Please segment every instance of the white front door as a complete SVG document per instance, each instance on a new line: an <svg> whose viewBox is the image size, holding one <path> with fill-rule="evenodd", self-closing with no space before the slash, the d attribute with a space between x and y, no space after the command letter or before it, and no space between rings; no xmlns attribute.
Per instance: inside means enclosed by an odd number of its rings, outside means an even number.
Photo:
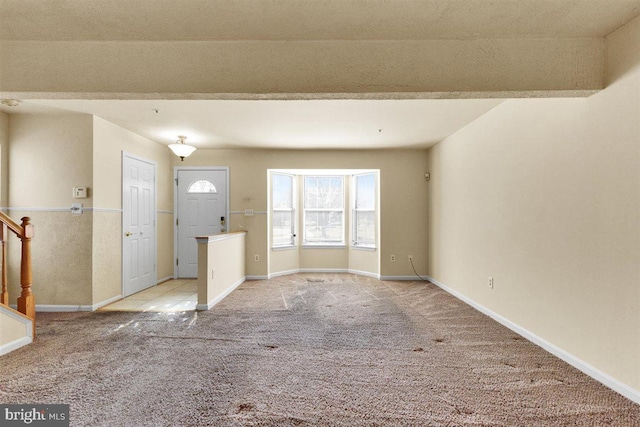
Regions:
<svg viewBox="0 0 640 427"><path fill-rule="evenodd" d="M198 247L195 237L200 236L214 235L227 231L228 214L227 209L227 189L228 169L206 169L177 169L177 256L176 260L177 268L177 277L182 278L197 278Z"/></svg>
<svg viewBox="0 0 640 427"><path fill-rule="evenodd" d="M155 224L156 202L155 185L156 167L155 163L134 157L123 152L122 175L123 191L122 233L123 245L123 297L130 295L155 285L157 281L156 264L156 228Z"/></svg>

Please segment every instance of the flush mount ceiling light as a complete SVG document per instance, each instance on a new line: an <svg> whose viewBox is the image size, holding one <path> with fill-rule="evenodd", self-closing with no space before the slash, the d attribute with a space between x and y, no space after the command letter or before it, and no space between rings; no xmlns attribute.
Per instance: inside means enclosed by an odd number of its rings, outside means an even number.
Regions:
<svg viewBox="0 0 640 427"><path fill-rule="evenodd" d="M181 158L182 161L184 161L184 158L192 154L196 149L196 147L189 145L185 144L186 136L178 136L178 140L175 143L168 146L175 155Z"/></svg>
<svg viewBox="0 0 640 427"><path fill-rule="evenodd" d="M0 101L1 104L10 107L15 107L19 106L20 102L19 100L15 99L4 99Z"/></svg>

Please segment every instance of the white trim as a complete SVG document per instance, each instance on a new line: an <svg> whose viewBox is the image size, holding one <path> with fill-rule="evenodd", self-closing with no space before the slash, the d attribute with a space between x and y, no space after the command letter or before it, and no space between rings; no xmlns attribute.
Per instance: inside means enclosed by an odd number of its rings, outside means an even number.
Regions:
<svg viewBox="0 0 640 427"><path fill-rule="evenodd" d="M7 309L0 309L1 313L21 323L25 328L25 336L19 338L15 340L0 346L0 355L6 354L21 347L33 343L33 320L11 310Z"/></svg>
<svg viewBox="0 0 640 427"><path fill-rule="evenodd" d="M210 309L221 301L240 285L246 281L246 276L240 279L232 285L221 294L206 304L196 304L196 310L201 311L211 310Z"/></svg>
<svg viewBox="0 0 640 427"><path fill-rule="evenodd" d="M272 278L284 276L288 275L295 274L299 273L301 271L298 269L291 269L293 270L289 270L271 273L267 276L268 279L272 279Z"/></svg>
<svg viewBox="0 0 640 427"><path fill-rule="evenodd" d="M207 244L211 242L215 242L225 240L236 238L243 236L246 236L247 232L245 231L240 231L236 232L232 232L208 236L196 237L197 244Z"/></svg>
<svg viewBox="0 0 640 427"><path fill-rule="evenodd" d="M7 354L17 349L29 344L33 343L33 338L29 336L25 336L1 346L0 347L0 356ZM32 327L27 328L32 330Z"/></svg>
<svg viewBox="0 0 640 427"><path fill-rule="evenodd" d="M411 275L409 276L382 276L381 275L380 280L387 281L424 281L415 275Z"/></svg>
<svg viewBox="0 0 640 427"><path fill-rule="evenodd" d="M20 211L43 212L70 212L72 207L0 207L0 210L13 211ZM105 212L111 212L118 213L122 212L122 209L118 208L86 207L82 206L84 211Z"/></svg>
<svg viewBox="0 0 640 427"><path fill-rule="evenodd" d="M92 307L91 311L95 311L102 307L103 307L110 304L123 298L122 295L118 295L113 297L94 304L90 307Z"/></svg>
<svg viewBox="0 0 640 427"><path fill-rule="evenodd" d="M118 208L99 208L93 207L95 208L88 207L90 208L83 208L84 210L98 212L104 212L117 213L121 213L122 211L122 209Z"/></svg>
<svg viewBox="0 0 640 427"><path fill-rule="evenodd" d="M365 251L370 252L375 252L377 251L377 247L373 246L361 246L353 244L348 248L355 250Z"/></svg>
<svg viewBox="0 0 640 427"><path fill-rule="evenodd" d="M95 311L96 309L108 304L117 300L122 299L121 294L120 296L111 298L107 300L91 305L60 305L40 304L36 304L35 308L37 312L77 312L81 311L84 312L88 312ZM10 307L14 308L18 307L13 303Z"/></svg>
<svg viewBox="0 0 640 427"><path fill-rule="evenodd" d="M27 317L21 313L17 312L17 304L12 304L8 306L14 310L0 310L2 313L16 320L26 324L27 322L31 322L31 319ZM2 305L0 305L1 309Z"/></svg>
<svg viewBox="0 0 640 427"><path fill-rule="evenodd" d="M301 273L328 273L326 274L339 273L352 274L370 277L375 278L381 281L379 274L375 273L352 269L315 269L312 268L308 269L295 269L271 273L266 277L262 280L294 274ZM250 276L253 277L264 277L262 276Z"/></svg>
<svg viewBox="0 0 640 427"><path fill-rule="evenodd" d="M270 249L273 251L280 251L293 250L298 249L298 246L296 245L283 245L281 246L275 246Z"/></svg>
<svg viewBox="0 0 640 427"><path fill-rule="evenodd" d="M245 215L245 211L230 211L229 214L241 215ZM260 211L254 210L254 215L257 214L267 214L267 211Z"/></svg>
<svg viewBox="0 0 640 427"><path fill-rule="evenodd" d="M172 280L175 278L172 276L167 276L160 279L158 279L156 284L160 284L170 280Z"/></svg>
<svg viewBox="0 0 640 427"><path fill-rule="evenodd" d="M248 275L247 277L246 275L246 280L267 280L271 277L267 276L255 275Z"/></svg>
<svg viewBox="0 0 640 427"><path fill-rule="evenodd" d="M35 309L36 307L36 312L69 312L88 311L86 312L94 311L92 305L60 305L36 304Z"/></svg>
<svg viewBox="0 0 640 427"><path fill-rule="evenodd" d="M357 275L371 277L379 280L380 279L380 275L376 273L358 270L353 269L349 269L349 273Z"/></svg>
<svg viewBox="0 0 640 427"><path fill-rule="evenodd" d="M312 268L303 268L298 270L299 273L326 273L330 274L335 273L349 273L349 269L334 269Z"/></svg>
<svg viewBox="0 0 640 427"><path fill-rule="evenodd" d="M431 282L445 291L495 320L499 323L571 365L585 374L598 381L604 385L636 403L640 404L640 392L621 382L564 350L511 321L492 311L481 305L457 291L449 287L429 276L424 276Z"/></svg>
<svg viewBox="0 0 640 427"><path fill-rule="evenodd" d="M19 211L42 212L70 212L72 207L67 207L10 207L2 208L3 210L12 211ZM83 210L89 210L89 208L83 207Z"/></svg>
<svg viewBox="0 0 640 427"><path fill-rule="evenodd" d="M313 244L304 244L300 247L303 249L345 249L348 247L343 243L342 243L334 245L324 244L315 245Z"/></svg>

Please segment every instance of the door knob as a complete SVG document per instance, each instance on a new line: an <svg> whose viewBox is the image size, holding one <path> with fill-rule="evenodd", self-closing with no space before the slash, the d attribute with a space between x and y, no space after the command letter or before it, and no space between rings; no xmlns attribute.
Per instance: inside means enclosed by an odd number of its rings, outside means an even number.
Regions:
<svg viewBox="0 0 640 427"><path fill-rule="evenodd" d="M131 237L132 233L128 231L128 232L125 233L125 236L129 237L130 235Z"/></svg>

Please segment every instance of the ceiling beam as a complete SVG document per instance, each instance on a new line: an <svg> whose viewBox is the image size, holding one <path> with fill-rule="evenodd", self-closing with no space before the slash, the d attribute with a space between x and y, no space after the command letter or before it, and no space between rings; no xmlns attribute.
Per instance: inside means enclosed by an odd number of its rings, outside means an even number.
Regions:
<svg viewBox="0 0 640 427"><path fill-rule="evenodd" d="M396 41L280 41L186 42L0 41L0 96L15 94L22 98L133 99L310 99L345 98L368 99L576 96L588 95L604 87L604 41L599 38L572 39L507 39Z"/></svg>

